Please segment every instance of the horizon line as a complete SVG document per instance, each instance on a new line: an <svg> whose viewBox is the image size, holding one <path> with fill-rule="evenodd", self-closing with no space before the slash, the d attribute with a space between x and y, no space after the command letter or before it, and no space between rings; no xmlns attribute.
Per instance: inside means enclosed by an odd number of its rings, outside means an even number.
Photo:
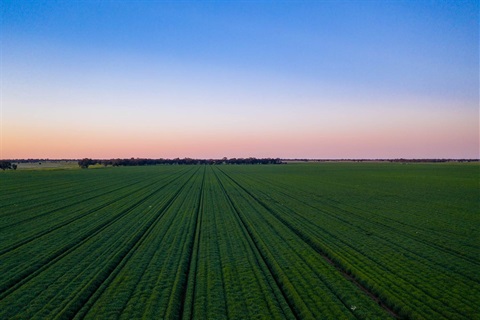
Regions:
<svg viewBox="0 0 480 320"><path fill-rule="evenodd" d="M166 158L158 157L160 158L144 157L121 157L105 158L83 157L81 158L10 158L0 159L0 161L36 161L40 160L45 161L78 161L83 159L100 160L98 161L109 160L114 160L118 159L125 160L135 159L140 160L174 160L178 159L181 160L185 159L196 160L219 160L226 159L224 160L239 159L278 159L284 161L390 161L394 160L415 161L436 161L440 160L445 161L457 161L461 160L476 161L480 161L480 158L446 158L439 157L431 158L405 158L401 157L391 158L297 158L265 157L234 157L230 158L226 157L218 158L198 158L184 157Z"/></svg>

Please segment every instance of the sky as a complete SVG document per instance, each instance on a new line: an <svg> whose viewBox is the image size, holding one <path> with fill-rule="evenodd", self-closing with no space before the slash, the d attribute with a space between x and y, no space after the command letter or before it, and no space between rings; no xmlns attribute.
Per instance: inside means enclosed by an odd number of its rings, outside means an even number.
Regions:
<svg viewBox="0 0 480 320"><path fill-rule="evenodd" d="M2 0L0 23L0 159L38 158L60 159L97 158L184 158L261 157L334 159L387 158L479 158L479 1L111 1L18 1Z"/></svg>

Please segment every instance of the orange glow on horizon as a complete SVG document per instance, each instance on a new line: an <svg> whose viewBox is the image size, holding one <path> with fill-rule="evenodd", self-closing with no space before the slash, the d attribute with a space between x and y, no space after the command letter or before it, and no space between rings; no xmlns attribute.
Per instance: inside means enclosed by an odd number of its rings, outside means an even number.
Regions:
<svg viewBox="0 0 480 320"><path fill-rule="evenodd" d="M374 126L352 127L315 128L311 126L304 129L265 131L257 127L250 130L213 131L194 129L198 131L179 130L175 132L131 130L123 132L119 130L113 131L103 131L99 128L81 131L77 128L55 127L50 128L13 126L3 126L3 137L2 158L7 159L35 158L72 159L87 157L94 158L126 158L135 157L158 158L182 158L186 157L197 158L247 157L314 158L396 158L400 157L425 158L478 158L478 138L471 134L475 127L465 127L454 130L446 130L441 124L437 126L413 126L407 129L400 127L383 128ZM471 150L468 154L463 150Z"/></svg>

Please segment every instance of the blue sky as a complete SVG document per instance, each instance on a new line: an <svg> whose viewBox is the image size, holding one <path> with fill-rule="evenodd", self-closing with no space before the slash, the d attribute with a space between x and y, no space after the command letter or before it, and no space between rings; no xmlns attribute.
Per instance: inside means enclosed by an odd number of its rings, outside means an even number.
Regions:
<svg viewBox="0 0 480 320"><path fill-rule="evenodd" d="M101 157L134 156L160 157L165 156L215 157L220 156L265 156L322 158L405 157L478 157L479 43L479 2L475 1L302 1L295 2L253 1L166 2L162 1L33 1L3 1L1 25L2 73L2 157L79 157L88 155ZM31 146L36 135L29 128L46 133L37 150ZM122 137L126 144L118 144L114 137ZM78 141L76 150L71 147L73 141ZM86 134L89 142L79 141ZM106 139L95 139L102 134Z"/></svg>

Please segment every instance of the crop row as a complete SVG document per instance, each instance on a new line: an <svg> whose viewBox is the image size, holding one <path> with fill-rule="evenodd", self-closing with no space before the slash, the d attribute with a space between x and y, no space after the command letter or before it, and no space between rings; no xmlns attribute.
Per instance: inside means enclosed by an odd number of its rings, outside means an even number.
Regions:
<svg viewBox="0 0 480 320"><path fill-rule="evenodd" d="M79 222L59 229L47 236L41 237L38 242L33 241L17 249L2 256L2 280L2 305L0 317L8 318L19 312L25 317L30 318L35 317L42 318L54 315L70 315L87 302L92 292L96 291L116 267L128 254L145 233L162 217L164 212L178 196L180 191L191 186L188 182L196 175L190 172L184 175L179 174L176 178L164 184L159 184L147 192L141 189L130 197L104 208L94 217L83 224Z"/></svg>
<svg viewBox="0 0 480 320"><path fill-rule="evenodd" d="M0 201L0 318L58 319L149 318L187 319L382 319L394 317L417 319L474 319L477 315L477 300L480 295L478 249L469 225L477 219L473 208L478 201L468 167L402 167L398 165L337 164L333 165L243 166L160 166L41 172L10 172L2 176ZM450 221L454 227L447 231L444 224Z"/></svg>
<svg viewBox="0 0 480 320"><path fill-rule="evenodd" d="M327 318L335 314L334 318L375 318L384 319L388 317L387 311L383 310L357 286L350 281L314 248L297 232L282 220L278 213L263 205L253 193L239 185L237 181L223 172L223 182L228 186L233 199L238 203L238 211L242 214L252 233L264 249L277 275L297 310L297 316L301 318Z"/></svg>
<svg viewBox="0 0 480 320"><path fill-rule="evenodd" d="M476 301L479 293L478 284L478 260L463 256L434 245L420 235L415 238L406 230L394 228L383 220L362 212L351 207L347 210L322 199L318 191L320 187L300 192L285 182L245 174L244 169L223 169L230 172L230 176L235 178L235 182L292 230L298 234L314 248L336 262L341 269L350 274L367 289L397 312L406 317L418 318L456 318L460 317L471 318L476 315Z"/></svg>

